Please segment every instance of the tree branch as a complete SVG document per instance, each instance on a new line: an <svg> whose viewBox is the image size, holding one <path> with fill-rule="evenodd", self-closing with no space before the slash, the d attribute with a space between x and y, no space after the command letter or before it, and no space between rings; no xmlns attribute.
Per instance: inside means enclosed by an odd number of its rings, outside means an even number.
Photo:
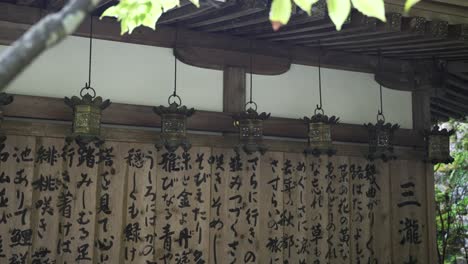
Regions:
<svg viewBox="0 0 468 264"><path fill-rule="evenodd" d="M27 31L21 38L16 41L0 55L0 91L6 88L9 83L17 76L43 52L60 42L75 31L90 11L92 11L99 2L99 0L71 0L60 12L48 15L41 20Z"/></svg>

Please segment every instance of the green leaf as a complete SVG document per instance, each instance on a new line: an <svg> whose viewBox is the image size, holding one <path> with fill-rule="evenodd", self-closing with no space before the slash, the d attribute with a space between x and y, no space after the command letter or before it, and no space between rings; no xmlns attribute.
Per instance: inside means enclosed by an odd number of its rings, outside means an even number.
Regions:
<svg viewBox="0 0 468 264"><path fill-rule="evenodd" d="M406 13L409 12L409 11L413 6L419 2L421 1L419 0L407 0L404 7L404 10Z"/></svg>
<svg viewBox="0 0 468 264"><path fill-rule="evenodd" d="M351 9L351 5L350 0L327 0L328 10L329 16L334 24L335 24L337 31L341 30L342 26L348 17L350 13Z"/></svg>
<svg viewBox="0 0 468 264"><path fill-rule="evenodd" d="M317 0L294 0L294 3L309 15L311 15L312 5L319 1Z"/></svg>
<svg viewBox="0 0 468 264"><path fill-rule="evenodd" d="M160 4L161 7L162 5L163 12L166 12L171 9L180 5L180 1L178 0L152 0L153 4L158 4L155 2L159 2Z"/></svg>
<svg viewBox="0 0 468 264"><path fill-rule="evenodd" d="M273 0L270 10L270 14L269 15L270 21L274 22L278 22L284 25L287 24L290 18L292 10L292 5L291 0Z"/></svg>
<svg viewBox="0 0 468 264"><path fill-rule="evenodd" d="M384 1L382 0L352 0L353 6L362 13L368 16L377 18L384 22L386 21L385 10Z"/></svg>
<svg viewBox="0 0 468 264"><path fill-rule="evenodd" d="M195 6L200 7L199 0L188 0L195 5Z"/></svg>

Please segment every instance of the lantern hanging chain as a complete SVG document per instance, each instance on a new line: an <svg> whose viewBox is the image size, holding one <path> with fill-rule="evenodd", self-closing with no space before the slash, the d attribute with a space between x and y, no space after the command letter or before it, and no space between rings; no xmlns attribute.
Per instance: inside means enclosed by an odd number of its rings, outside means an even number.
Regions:
<svg viewBox="0 0 468 264"><path fill-rule="evenodd" d="M173 103L174 103L179 106L182 105L182 101L180 97L180 96L177 95L177 58L175 53L177 46L178 42L178 38L179 30L177 27L176 29L174 41L173 47L174 46L173 50L174 62L174 87L173 92L168 98L168 102L171 106L171 99L174 99Z"/></svg>
<svg viewBox="0 0 468 264"><path fill-rule="evenodd" d="M249 103L252 104L253 102L252 97L252 93L253 87L252 89L253 79L253 60L252 41L250 41L250 56L249 54L250 66L250 98Z"/></svg>
<svg viewBox="0 0 468 264"><path fill-rule="evenodd" d="M174 57L174 87L173 96L177 96L177 59L175 55Z"/></svg>
<svg viewBox="0 0 468 264"><path fill-rule="evenodd" d="M85 86L89 89L91 86L92 68L92 53L93 35L93 19L91 14L90 19L90 26L89 45L89 60L88 82Z"/></svg>
<svg viewBox="0 0 468 264"><path fill-rule="evenodd" d="M319 47L318 66L318 70L319 88L319 104L316 105L316 108L314 112L314 115L317 115L317 112L320 111L323 116L324 114L324 113L322 101L322 92L321 69L321 54L322 50L321 48L320 39L318 42Z"/></svg>
<svg viewBox="0 0 468 264"><path fill-rule="evenodd" d="M82 88L80 92L80 96L83 97L84 95L85 89L87 94L94 98L96 97L96 91L91 87L92 73L92 63L93 35L93 18L91 13L90 18L90 23L89 42L89 52L88 71L88 82L85 83L85 87ZM91 91L92 95L88 92Z"/></svg>
<svg viewBox="0 0 468 264"><path fill-rule="evenodd" d="M380 103L380 110L379 108L377 118L379 121L379 117L383 117L382 118L385 122L385 117L383 113L383 97L382 90L382 86L379 82ZM377 71L379 71L381 67L381 52L379 48L378 55L378 62Z"/></svg>
<svg viewBox="0 0 468 264"><path fill-rule="evenodd" d="M318 69L319 87L319 102L320 104L316 106L318 110L323 110L322 107L322 89L321 72L321 48L320 39L319 42L319 50L318 65Z"/></svg>

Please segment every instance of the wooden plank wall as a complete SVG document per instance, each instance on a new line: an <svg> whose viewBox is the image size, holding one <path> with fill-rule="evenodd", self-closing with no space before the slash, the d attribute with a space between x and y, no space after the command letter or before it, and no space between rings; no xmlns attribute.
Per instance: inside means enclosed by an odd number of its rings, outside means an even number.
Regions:
<svg viewBox="0 0 468 264"><path fill-rule="evenodd" d="M83 147L72 145L67 146L62 138L10 135L0 147L0 263L150 263L299 263L334 263L338 264L363 263L429 263L430 223L427 218L428 199L426 178L430 173L430 167L415 159L404 159L386 163L379 161L370 163L363 158L354 156L312 157L296 152L269 151L264 155L237 154L229 148L195 146L188 152L169 153L156 151L152 144L108 141L102 146L90 145Z"/></svg>

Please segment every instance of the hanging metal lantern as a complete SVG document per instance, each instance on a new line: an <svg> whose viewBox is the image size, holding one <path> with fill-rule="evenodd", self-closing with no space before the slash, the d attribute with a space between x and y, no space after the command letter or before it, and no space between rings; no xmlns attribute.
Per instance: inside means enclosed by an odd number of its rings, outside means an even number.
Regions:
<svg viewBox="0 0 468 264"><path fill-rule="evenodd" d="M65 104L73 109L73 114L72 135L66 138L69 142L74 139L78 142L83 143L88 143L92 141L101 141L100 136L101 122L102 110L106 109L111 104L110 100L103 100L100 96L96 97L96 93L94 89L90 87L81 88L80 97L74 96L70 98L66 97L64 98ZM90 91L94 94L90 95L89 91ZM84 94L85 90L87 94Z"/></svg>
<svg viewBox="0 0 468 264"><path fill-rule="evenodd" d="M13 96L9 95L5 93L0 93L0 127L1 129L1 127L3 120L3 109L2 107L9 104L13 102ZM4 142L6 139L6 137L0 129L0 131L0 143Z"/></svg>
<svg viewBox="0 0 468 264"><path fill-rule="evenodd" d="M168 152L172 152L176 151L179 146L183 148L184 151L188 151L190 149L191 145L186 136L186 128L187 118L191 116L195 113L195 108L187 108L186 106L182 106L182 102L179 96L174 94L168 98L168 102L169 106L161 106L153 108L154 112L161 117L161 132L160 141L154 146L159 150L164 146ZM176 99L171 104L171 99Z"/></svg>
<svg viewBox="0 0 468 264"><path fill-rule="evenodd" d="M246 110L233 116L235 126L239 128L239 136L240 144L234 148L237 153L241 150L248 154L252 154L258 151L263 155L268 149L263 143L263 122L270 117L270 113L263 112L259 114L257 111L257 105L253 102L248 102L246 106L250 104L254 106L254 108L250 107Z"/></svg>
<svg viewBox="0 0 468 264"><path fill-rule="evenodd" d="M311 118L305 117L303 119L308 127L308 145L304 152L306 155L311 154L315 156L319 156L322 154L326 154L329 156L335 155L337 152L332 143L331 130L331 126L337 124L340 119L335 116L327 117L329 116L325 115L322 106L322 92L321 69L321 56L319 56L318 61L318 77L319 99L319 103L314 111L314 114ZM320 44L319 40L319 46L321 50Z"/></svg>
<svg viewBox="0 0 468 264"><path fill-rule="evenodd" d="M108 107L111 103L109 99L104 101L100 96L96 97L96 93L95 89L91 87L92 59L93 24L93 20L91 16L90 22L89 51L88 81L80 91L80 97L76 96L70 97L72 98L64 97L65 104L73 109L73 113L72 134L65 139L69 144L73 139L79 144L86 144L91 142L100 143L103 141L100 137L101 123L102 111Z"/></svg>
<svg viewBox="0 0 468 264"><path fill-rule="evenodd" d="M311 118L305 117L303 119L308 126L308 147L304 151L305 154L309 154L317 156L324 154L331 156L336 154L336 149L333 145L331 135L331 126L337 124L340 119L335 116L327 117L329 116L325 115L323 109L317 108Z"/></svg>
<svg viewBox="0 0 468 264"><path fill-rule="evenodd" d="M445 164L453 162L454 159L450 156L450 136L454 134L454 130L440 129L439 125L435 125L430 131L426 131L427 151L427 161L428 161L434 164L441 163L445 163Z"/></svg>
<svg viewBox="0 0 468 264"><path fill-rule="evenodd" d="M369 151L368 158L371 160L377 159L381 159L385 161L396 159L396 157L394 154L393 142L394 132L399 128L398 124L385 123L385 118L381 112L378 113L376 124L369 123L363 125L368 128L369 134Z"/></svg>

